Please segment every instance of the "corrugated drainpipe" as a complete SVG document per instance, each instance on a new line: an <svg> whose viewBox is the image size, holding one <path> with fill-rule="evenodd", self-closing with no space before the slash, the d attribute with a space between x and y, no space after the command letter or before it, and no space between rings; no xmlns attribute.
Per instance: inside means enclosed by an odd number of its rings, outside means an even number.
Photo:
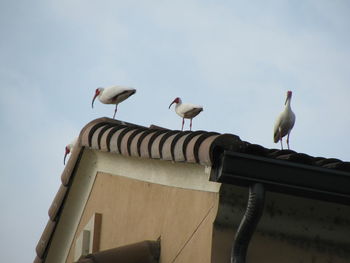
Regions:
<svg viewBox="0 0 350 263"><path fill-rule="evenodd" d="M249 243L263 212L265 197L265 190L263 184L259 183L255 183L249 187L249 196L248 201L247 208L243 217L236 233L232 248L231 255L231 263L245 263L246 259L246 255Z"/></svg>

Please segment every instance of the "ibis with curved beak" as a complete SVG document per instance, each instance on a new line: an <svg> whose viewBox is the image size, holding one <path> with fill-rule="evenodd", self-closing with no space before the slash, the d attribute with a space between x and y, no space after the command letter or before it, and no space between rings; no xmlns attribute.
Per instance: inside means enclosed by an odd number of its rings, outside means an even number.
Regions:
<svg viewBox="0 0 350 263"><path fill-rule="evenodd" d="M65 147L64 163L65 165L65 161L68 154L72 152L76 143L78 138L75 138L72 142Z"/></svg>
<svg viewBox="0 0 350 263"><path fill-rule="evenodd" d="M283 149L283 147L282 138L287 135L287 141L286 139L288 149L290 149L289 144L289 139L290 133L295 123L296 118L294 113L291 108L292 91L288 91L285 103L285 107L284 111L280 113L280 114L276 120L274 128L274 142L276 143L281 142L281 149Z"/></svg>
<svg viewBox="0 0 350 263"><path fill-rule="evenodd" d="M178 97L173 100L173 101L169 106L169 110L172 105L172 104L176 103L175 110L176 113L181 117L182 117L182 130L183 130L185 119L190 119L190 131L192 128L192 119L196 116L202 111L203 111L203 107L201 106L188 103L182 103L182 100Z"/></svg>
<svg viewBox="0 0 350 263"><path fill-rule="evenodd" d="M136 93L136 89L122 86L111 86L113 87L103 88L97 88L95 92L95 94L92 101L92 109L94 102L97 97L101 103L106 104L116 104L115 109L113 117L114 120L117 110L117 108L118 104L130 97L132 95Z"/></svg>

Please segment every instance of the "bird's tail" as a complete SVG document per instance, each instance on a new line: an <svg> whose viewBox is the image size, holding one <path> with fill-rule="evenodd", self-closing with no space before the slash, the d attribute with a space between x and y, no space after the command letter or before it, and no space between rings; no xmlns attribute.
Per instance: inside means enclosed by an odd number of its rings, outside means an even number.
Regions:
<svg viewBox="0 0 350 263"><path fill-rule="evenodd" d="M280 139L280 137L277 131L275 134L274 132L274 143L277 143Z"/></svg>

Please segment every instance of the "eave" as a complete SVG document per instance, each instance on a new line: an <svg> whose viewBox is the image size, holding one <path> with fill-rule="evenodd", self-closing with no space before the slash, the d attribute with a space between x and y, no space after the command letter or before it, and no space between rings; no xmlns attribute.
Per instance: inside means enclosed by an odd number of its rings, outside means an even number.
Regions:
<svg viewBox="0 0 350 263"><path fill-rule="evenodd" d="M345 204L350 206L350 173L342 171L307 165L300 163L295 163L288 161L268 158L230 151L225 151L218 160L212 172L212 180L218 182L232 184L240 186L248 186L257 183L263 183L266 189L270 191L299 196L320 200Z"/></svg>

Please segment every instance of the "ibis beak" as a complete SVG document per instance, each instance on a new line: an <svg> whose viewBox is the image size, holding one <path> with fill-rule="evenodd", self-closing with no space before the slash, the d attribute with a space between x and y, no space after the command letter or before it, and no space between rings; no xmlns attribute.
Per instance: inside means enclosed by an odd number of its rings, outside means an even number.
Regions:
<svg viewBox="0 0 350 263"><path fill-rule="evenodd" d="M169 110L170 108L175 101L174 101L169 105Z"/></svg>
<svg viewBox="0 0 350 263"><path fill-rule="evenodd" d="M287 96L285 102L285 106L287 103L287 102L291 100L292 96L292 91L288 91L287 94Z"/></svg>
<svg viewBox="0 0 350 263"><path fill-rule="evenodd" d="M287 101L291 99L291 95L289 94L288 93L285 101L285 106L287 103Z"/></svg>
<svg viewBox="0 0 350 263"><path fill-rule="evenodd" d="M95 100L98 95L99 94L95 94L95 95L92 101L92 107L93 109L93 105Z"/></svg>
<svg viewBox="0 0 350 263"><path fill-rule="evenodd" d="M70 152L69 148L67 146L65 149L64 161L64 165L65 165L65 161L67 156Z"/></svg>

